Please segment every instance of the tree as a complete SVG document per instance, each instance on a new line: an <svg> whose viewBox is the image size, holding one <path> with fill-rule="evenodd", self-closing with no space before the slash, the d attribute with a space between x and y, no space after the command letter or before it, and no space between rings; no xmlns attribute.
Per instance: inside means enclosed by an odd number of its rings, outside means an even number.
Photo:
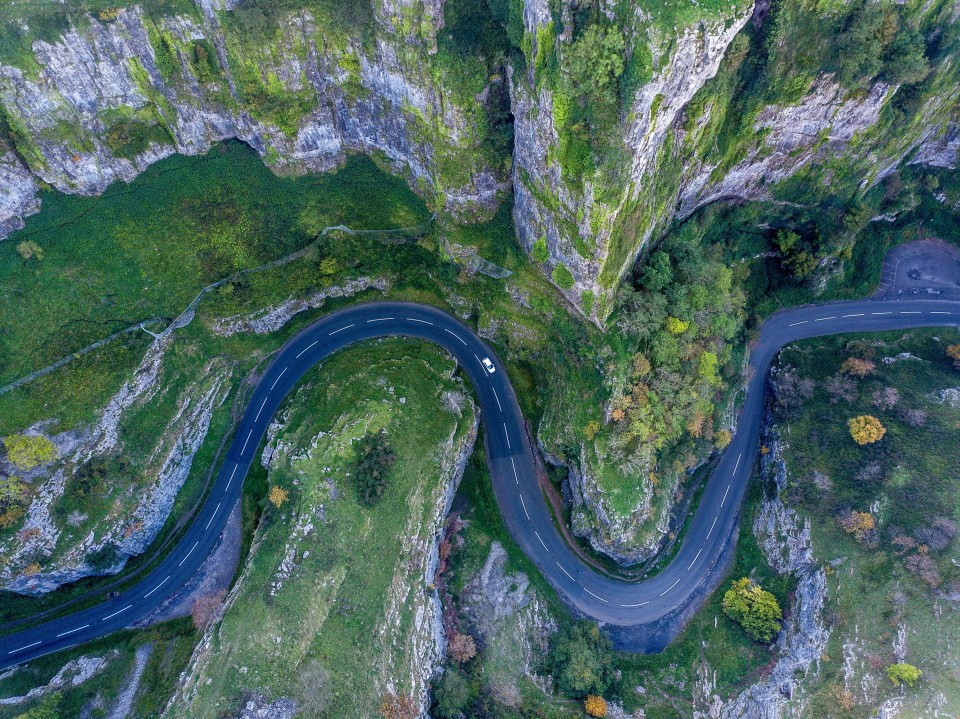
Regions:
<svg viewBox="0 0 960 719"><path fill-rule="evenodd" d="M885 436L886 430L879 420L872 416L868 415L862 415L857 417L851 418L848 422L849 430L852 437L859 445L864 445L877 442Z"/></svg>
<svg viewBox="0 0 960 719"><path fill-rule="evenodd" d="M876 523L872 514L868 512L860 512L856 510L842 513L839 521L842 527L847 533L854 534L855 538L861 541L867 537L870 532L875 529Z"/></svg>
<svg viewBox="0 0 960 719"><path fill-rule="evenodd" d="M775 394L777 402L786 409L794 409L798 407L805 401L812 397L815 389L815 381L811 378L802 378L794 367L787 367L775 381Z"/></svg>
<svg viewBox="0 0 960 719"><path fill-rule="evenodd" d="M203 631L212 623L223 602L226 593L222 590L214 594L198 597L194 602L191 609L191 615L194 625L198 630Z"/></svg>
<svg viewBox="0 0 960 719"><path fill-rule="evenodd" d="M386 488L390 470L396 460L396 456L392 448L385 430L381 428L379 432L367 434L357 441L356 450L356 461L354 467L355 480L359 501L363 504L370 506L376 503L382 496Z"/></svg>
<svg viewBox="0 0 960 719"><path fill-rule="evenodd" d="M825 384L825 388L830 398L830 403L837 403L841 399L851 403L856 400L858 394L856 381L851 377L847 375L838 373L829 378Z"/></svg>
<svg viewBox="0 0 960 719"><path fill-rule="evenodd" d="M589 420L584 427L584 436L588 441L592 441L600 430L601 426L600 422L596 420Z"/></svg>
<svg viewBox="0 0 960 719"><path fill-rule="evenodd" d="M584 702L584 707L585 711L589 716L601 718L606 717L607 713L607 703L603 697L595 695L588 695Z"/></svg>
<svg viewBox="0 0 960 719"><path fill-rule="evenodd" d="M449 649L451 657L458 663L462 664L468 662L476 656L477 652L475 642L470 634L456 632L449 643Z"/></svg>
<svg viewBox="0 0 960 719"><path fill-rule="evenodd" d="M386 693L383 697L380 709L380 713L383 719L415 719L419 716L420 711L411 696L403 694Z"/></svg>
<svg viewBox="0 0 960 719"><path fill-rule="evenodd" d="M946 352L947 356L953 360L954 367L960 371L960 344L954 344L956 345L951 345L946 348Z"/></svg>
<svg viewBox="0 0 960 719"><path fill-rule="evenodd" d="M592 694L601 695L612 683L616 674L613 665L612 643L609 637L600 630L598 625L584 619L568 626L553 636L546 662L547 669L553 676L558 688L568 695L580 698Z"/></svg>
<svg viewBox="0 0 960 719"><path fill-rule="evenodd" d="M734 582L724 595L722 603L724 613L742 626L746 633L754 640L767 643L771 641L780 630L782 613L775 596L771 593L764 590L747 577Z"/></svg>
<svg viewBox="0 0 960 719"><path fill-rule="evenodd" d="M572 44L566 54L566 64L573 87L579 91L588 93L604 101L612 100L615 94L616 84L625 67L625 45L623 36L616 27L603 27L599 24L593 24Z"/></svg>
<svg viewBox="0 0 960 719"><path fill-rule="evenodd" d="M277 508L281 507L289 498L289 491L278 486L274 485L269 492L268 499Z"/></svg>
<svg viewBox="0 0 960 719"><path fill-rule="evenodd" d="M905 683L912 687L915 682L921 677L922 673L918 668L910 664L903 662L898 662L887 667L886 672L887 676L894 685L901 686Z"/></svg>
<svg viewBox="0 0 960 719"><path fill-rule="evenodd" d="M6 449L8 459L17 469L28 471L42 464L52 461L58 457L57 447L48 439L41 435L12 435L4 438L4 445Z"/></svg>
<svg viewBox="0 0 960 719"><path fill-rule="evenodd" d="M683 334L690 327L690 323L675 317L670 316L666 320L665 326L668 332L675 336Z"/></svg>
<svg viewBox="0 0 960 719"><path fill-rule="evenodd" d="M860 378L865 377L875 371L875 365L872 361L855 357L850 357L845 360L841 366L840 371L847 374Z"/></svg>
<svg viewBox="0 0 960 719"><path fill-rule="evenodd" d="M903 418L906 423L913 427L921 427L925 425L928 418L928 414L925 410L918 408L906 408L901 413Z"/></svg>
<svg viewBox="0 0 960 719"><path fill-rule="evenodd" d="M669 256L666 252L660 251L656 251L651 257L641 276L643 287L652 292L661 292L669 286L673 279L673 271Z"/></svg>
<svg viewBox="0 0 960 719"><path fill-rule="evenodd" d="M722 429L715 433L713 438L714 444L718 449L722 450L729 446L732 440L732 436L730 430Z"/></svg>
<svg viewBox="0 0 960 719"><path fill-rule="evenodd" d="M16 249L19 255L25 260L29 260L34 258L38 260L42 260L44 255L43 250L38 244L32 241L22 241L17 245Z"/></svg>
<svg viewBox="0 0 960 719"><path fill-rule="evenodd" d="M899 391L893 387L887 387L881 390L876 390L872 395L872 404L882 410L888 410L894 408L897 404L900 398Z"/></svg>
<svg viewBox="0 0 960 719"><path fill-rule="evenodd" d="M633 376L641 378L647 375L651 370L651 363L643 353L635 353L632 359Z"/></svg>

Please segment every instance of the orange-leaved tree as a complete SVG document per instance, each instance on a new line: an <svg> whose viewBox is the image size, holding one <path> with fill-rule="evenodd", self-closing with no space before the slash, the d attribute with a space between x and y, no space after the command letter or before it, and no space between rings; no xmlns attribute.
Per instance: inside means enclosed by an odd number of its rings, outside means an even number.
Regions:
<svg viewBox="0 0 960 719"><path fill-rule="evenodd" d="M603 697L595 695L588 695L584 702L584 709L589 716L601 718L607 716L607 703Z"/></svg>
<svg viewBox="0 0 960 719"><path fill-rule="evenodd" d="M861 378L865 377L875 371L875 364L871 361L854 357L850 357L843 362L840 369L841 372Z"/></svg>

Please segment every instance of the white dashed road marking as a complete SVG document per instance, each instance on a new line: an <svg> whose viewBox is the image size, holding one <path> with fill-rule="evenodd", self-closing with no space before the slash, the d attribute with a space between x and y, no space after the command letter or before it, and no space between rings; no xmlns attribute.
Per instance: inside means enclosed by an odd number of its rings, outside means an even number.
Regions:
<svg viewBox="0 0 960 719"><path fill-rule="evenodd" d="M691 571L690 570L696 562L702 552L702 547L698 550L697 554L691 562L687 569L687 571Z"/></svg>
<svg viewBox="0 0 960 719"><path fill-rule="evenodd" d="M644 606L650 603L649 601L645 601L637 604L620 604L621 607L629 608L640 607Z"/></svg>
<svg viewBox="0 0 960 719"><path fill-rule="evenodd" d="M271 387L271 391L275 388L280 379L285 373L287 369L288 368L284 368L278 376Z"/></svg>
<svg viewBox="0 0 960 719"><path fill-rule="evenodd" d="M58 638L72 634L81 630L89 627L91 625L87 624L62 633L55 636Z"/></svg>
<svg viewBox="0 0 960 719"><path fill-rule="evenodd" d="M921 312L919 311L902 311L899 313L903 315L912 314L921 314Z"/></svg>
<svg viewBox="0 0 960 719"><path fill-rule="evenodd" d="M573 576L569 574L565 568L558 562L556 562L557 566L573 581L576 582L576 581Z"/></svg>
<svg viewBox="0 0 960 719"><path fill-rule="evenodd" d="M733 473L734 477L735 476L740 462L742 458L742 454L741 452L738 456Z"/></svg>
<svg viewBox="0 0 960 719"><path fill-rule="evenodd" d="M496 388L491 387L501 413L503 412L503 409L499 399L499 397L495 389Z"/></svg>
<svg viewBox="0 0 960 719"><path fill-rule="evenodd" d="M791 327L805 324L809 321L803 320L805 321L800 321L792 323L789 326Z"/></svg>
<svg viewBox="0 0 960 719"><path fill-rule="evenodd" d="M241 457L244 453L246 448L249 441L252 436L253 429L251 428L241 450Z"/></svg>
<svg viewBox="0 0 960 719"><path fill-rule="evenodd" d="M941 315L949 315L952 313L945 311L931 311L930 314Z"/></svg>
<svg viewBox="0 0 960 719"><path fill-rule="evenodd" d="M232 480L236 472L239 465L236 465L233 470L231 474L227 484L225 488L225 492L228 490L232 482Z"/></svg>
<svg viewBox="0 0 960 719"><path fill-rule="evenodd" d="M170 576L167 576L164 580L148 593L146 594L144 598L148 597L158 590L164 584L169 580Z"/></svg>
<svg viewBox="0 0 960 719"><path fill-rule="evenodd" d="M413 318L406 318L410 321L430 325L432 326L435 323L424 320Z"/></svg>
<svg viewBox="0 0 960 719"><path fill-rule="evenodd" d="M662 593L658 596L662 597L663 596L670 591L679 583L680 579L678 578L673 584Z"/></svg>
<svg viewBox="0 0 960 719"><path fill-rule="evenodd" d="M269 397L265 398L255 418L255 424L259 419L260 415L262 412Z"/></svg>
<svg viewBox="0 0 960 719"><path fill-rule="evenodd" d="M846 318L861 317L865 315L865 313L860 313L856 314L850 314L844 315L841 317Z"/></svg>
<svg viewBox="0 0 960 719"><path fill-rule="evenodd" d="M43 642L38 641L31 644L26 645L10 651L9 650L8 654L14 654L39 645Z"/></svg>
<svg viewBox="0 0 960 719"><path fill-rule="evenodd" d="M504 432L509 450L511 449L511 445L509 437L509 435L506 423L503 424L504 430Z"/></svg>
<svg viewBox="0 0 960 719"><path fill-rule="evenodd" d="M367 323L380 322L385 321L389 321L394 319L396 318L390 317L384 317L380 318L375 318L367 320Z"/></svg>
<svg viewBox="0 0 960 719"><path fill-rule="evenodd" d="M525 514L526 518L529 520L530 518L526 508L525 503L521 494L520 496L521 504Z"/></svg>
<svg viewBox="0 0 960 719"><path fill-rule="evenodd" d="M835 316L832 316L828 317L816 318L814 321L816 322L832 320L836 318Z"/></svg>
<svg viewBox="0 0 960 719"><path fill-rule="evenodd" d="M318 344L319 340L315 341L303 350L298 354L297 353L296 358L299 358L317 344Z"/></svg>
<svg viewBox="0 0 960 719"><path fill-rule="evenodd" d="M453 336L459 340L462 344L466 346L467 342L454 332L446 328L444 328L444 332L445 331Z"/></svg>
<svg viewBox="0 0 960 719"><path fill-rule="evenodd" d="M728 486L725 491L724 495L721 502L720 508L724 507L725 500L729 491L731 485L728 484Z"/></svg>
<svg viewBox="0 0 960 719"><path fill-rule="evenodd" d="M712 533L713 529L714 528L718 518L715 518L713 523L711 526L710 530L709 530L706 538L708 539Z"/></svg>
<svg viewBox="0 0 960 719"><path fill-rule="evenodd" d="M545 550L549 552L549 551L547 547L538 532L535 530L534 532L536 536Z"/></svg>
<svg viewBox="0 0 960 719"><path fill-rule="evenodd" d="M584 588L584 591L592 596L605 603L609 603L610 602L606 599L592 592L588 589Z"/></svg>
<svg viewBox="0 0 960 719"><path fill-rule="evenodd" d="M328 336L331 336L350 328L356 325L354 323L334 331L328 334Z"/></svg>
<svg viewBox="0 0 960 719"><path fill-rule="evenodd" d="M875 316L885 315L889 315L893 313L888 311L889 312L872 312L871 314Z"/></svg>
<svg viewBox="0 0 960 719"><path fill-rule="evenodd" d="M101 621L105 621L112 618L129 609L134 605L131 604L103 618Z"/></svg>
<svg viewBox="0 0 960 719"><path fill-rule="evenodd" d="M182 566L198 545L200 541L196 541L195 543L177 566Z"/></svg>
<svg viewBox="0 0 960 719"><path fill-rule="evenodd" d="M205 531L209 528L219 509L222 503L218 502L217 506L214 511L205 527Z"/></svg>
<svg viewBox="0 0 960 719"><path fill-rule="evenodd" d="M515 481L518 485L518 476L517 471L513 457L511 457L511 461L513 468L513 469L515 476Z"/></svg>

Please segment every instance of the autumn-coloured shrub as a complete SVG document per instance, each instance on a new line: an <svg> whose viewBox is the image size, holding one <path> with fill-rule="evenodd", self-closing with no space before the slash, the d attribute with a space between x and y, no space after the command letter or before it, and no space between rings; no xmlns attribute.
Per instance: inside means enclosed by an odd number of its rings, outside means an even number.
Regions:
<svg viewBox="0 0 960 719"><path fill-rule="evenodd" d="M214 594L203 596L196 599L191 608L191 617L196 628L201 631L205 630L213 620L222 604L225 596L225 591L220 591Z"/></svg>
<svg viewBox="0 0 960 719"><path fill-rule="evenodd" d="M415 719L419 716L420 712L412 697L404 694L397 695L392 693L384 694L380 709L380 713L383 719Z"/></svg>
<svg viewBox="0 0 960 719"><path fill-rule="evenodd" d="M852 534L860 541L866 538L867 534L873 530L876 526L875 519L869 512L850 511L842 514L839 521L841 526L847 533Z"/></svg>
<svg viewBox="0 0 960 719"><path fill-rule="evenodd" d="M841 372L850 375L860 378L866 377L874 372L876 366L872 361L854 357L850 357L843 362L840 369Z"/></svg>
<svg viewBox="0 0 960 719"><path fill-rule="evenodd" d="M477 653L475 642L472 636L468 634L458 632L452 638L449 643L449 647L450 656L458 663L466 663L475 657Z"/></svg>
<svg viewBox="0 0 960 719"><path fill-rule="evenodd" d="M954 366L956 369L960 370L960 344L954 344L956 345L951 345L946 348L946 352L947 356L953 360Z"/></svg>
<svg viewBox="0 0 960 719"><path fill-rule="evenodd" d="M595 695L588 695L584 702L584 709L589 716L601 718L607 716L607 703L603 697Z"/></svg>
<svg viewBox="0 0 960 719"><path fill-rule="evenodd" d="M877 442L885 436L886 430L880 421L876 418L870 415L862 415L850 419L848 423L851 436L857 444L864 445Z"/></svg>
<svg viewBox="0 0 960 719"><path fill-rule="evenodd" d="M271 487L268 497L269 501L277 508L281 507L289 498L289 491L280 487L275 485L276 486Z"/></svg>
<svg viewBox="0 0 960 719"><path fill-rule="evenodd" d="M729 446L732 440L732 435L730 431L725 429L723 429L716 432L713 439L715 445L718 449L722 450Z"/></svg>

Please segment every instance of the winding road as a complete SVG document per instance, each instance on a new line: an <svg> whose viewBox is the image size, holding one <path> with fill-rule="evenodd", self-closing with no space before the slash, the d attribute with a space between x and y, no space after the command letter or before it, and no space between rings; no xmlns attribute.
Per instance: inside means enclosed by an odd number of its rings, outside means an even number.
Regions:
<svg viewBox="0 0 960 719"><path fill-rule="evenodd" d="M803 307L780 312L767 319L752 350L747 390L735 436L712 472L682 545L673 561L657 576L634 584L601 575L582 563L559 535L540 489L520 407L503 364L487 344L455 318L433 307L399 302L377 302L349 307L324 317L290 340L277 354L258 383L206 501L179 544L143 580L114 599L3 637L0 655L1 669L108 634L147 617L191 578L216 544L273 415L298 381L320 361L350 344L388 336L419 338L442 346L458 360L478 397L485 426L486 448L495 497L511 535L565 600L581 614L609 625L623 649L660 649L678 630L663 631L663 623L688 611L706 591L722 579L724 561L758 452L760 426L764 413L767 375L772 360L783 346L801 339L840 333L960 325L960 301L933 299L882 301L875 299ZM491 374L483 365L482 358L489 357L496 368ZM632 641L616 629L632 628Z"/></svg>

